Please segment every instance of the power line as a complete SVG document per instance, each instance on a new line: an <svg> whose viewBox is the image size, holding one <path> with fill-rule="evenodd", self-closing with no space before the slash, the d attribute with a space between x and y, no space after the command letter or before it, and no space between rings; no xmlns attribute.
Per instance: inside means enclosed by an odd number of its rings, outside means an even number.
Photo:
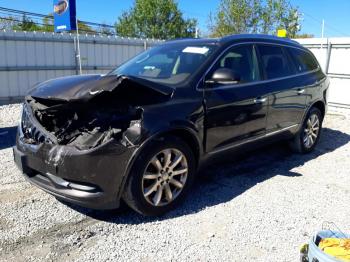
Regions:
<svg viewBox="0 0 350 262"><path fill-rule="evenodd" d="M0 14L8 16L6 17L2 16L0 19L8 21L10 21L18 23L23 23L23 17L25 17L29 18L32 23L38 26L53 26L54 22L54 16L49 14L50 15L46 15L37 13L29 12L13 9L6 8L4 7L0 7ZM79 23L82 23L95 29L97 27L97 31L81 28L79 28L79 31L86 33L95 34L100 34L99 30L104 29L112 29L112 31L110 32L102 32L102 34L111 35L116 35L114 32L115 28L112 26L106 24L94 23L96 22L83 21L79 20ZM49 23L47 24L42 22L43 19L47 19Z"/></svg>
<svg viewBox="0 0 350 262"><path fill-rule="evenodd" d="M21 19L24 17L18 14L13 14L6 12L4 12L0 11L0 14L5 15L8 17L12 18L16 18ZM35 18L27 16L29 18L32 20L39 20L39 18ZM41 17L40 20L41 21L42 21Z"/></svg>
<svg viewBox="0 0 350 262"><path fill-rule="evenodd" d="M0 17L0 20L6 20L6 21L22 23L23 21L24 20L15 19L12 17ZM92 33L95 34L99 32L97 32L92 30L84 29L79 29L80 32L88 33ZM54 26L49 24L49 25L42 23L37 22L33 22L33 24L41 26L52 26L52 27ZM107 33L103 33L109 35L115 35L113 34Z"/></svg>
<svg viewBox="0 0 350 262"><path fill-rule="evenodd" d="M0 17L0 19L9 21L14 22L18 22L20 23L24 21L16 19L15 19L11 17L10 18L8 17ZM37 25L41 25L43 26L46 24L41 23L33 22L33 24Z"/></svg>
<svg viewBox="0 0 350 262"><path fill-rule="evenodd" d="M350 34L348 34L339 30L332 26L328 23L325 23L325 27L331 30L331 31L336 32L344 36L345 36L349 37L350 35ZM304 14L315 21L319 24L321 25L322 24L322 20L319 19L314 17L311 15L305 12L302 13Z"/></svg>
<svg viewBox="0 0 350 262"><path fill-rule="evenodd" d="M19 14L23 16L34 17L45 18L49 19L54 20L54 16L50 14L49 15L45 15L43 14L30 12L19 10L6 8L4 7L0 7L0 11L4 11L7 12L11 14ZM114 29L114 26L109 25L105 24L98 23L86 21L79 20L79 22L83 23L87 25L100 27Z"/></svg>

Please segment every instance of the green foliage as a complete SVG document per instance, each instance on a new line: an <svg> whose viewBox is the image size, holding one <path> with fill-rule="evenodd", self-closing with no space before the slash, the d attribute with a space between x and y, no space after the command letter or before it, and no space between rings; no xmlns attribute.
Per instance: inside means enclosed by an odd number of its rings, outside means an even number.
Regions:
<svg viewBox="0 0 350 262"><path fill-rule="evenodd" d="M148 38L167 39L186 37L194 37L197 23L196 19L184 19L182 13L179 9L177 3L172 0L135 0L134 6L128 11L123 13L118 19L116 23L116 31L118 35L128 37Z"/></svg>
<svg viewBox="0 0 350 262"><path fill-rule="evenodd" d="M295 7L290 4L289 0L221 0L219 7L216 14L210 16L209 25L212 36L218 37L231 34L250 33L275 34L278 29L286 29L288 37L294 37L300 29L299 19L300 20L298 7Z"/></svg>
<svg viewBox="0 0 350 262"><path fill-rule="evenodd" d="M16 19L10 16L8 17L6 17L0 18L0 30L12 30L13 26L17 24Z"/></svg>
<svg viewBox="0 0 350 262"><path fill-rule="evenodd" d="M37 24L32 20L24 15L20 21L19 20L12 17L10 17L0 18L0 30L4 30L2 29L9 30L24 31L31 32L29 31L46 32L53 32L54 28L52 16L51 14L50 14L43 18L43 19L41 24ZM84 33L97 33L92 28L84 23L79 21L78 24L79 30L80 30Z"/></svg>
<svg viewBox="0 0 350 262"><path fill-rule="evenodd" d="M78 20L78 30L82 32L82 33L93 34L97 32L91 28L91 27L84 23Z"/></svg>
<svg viewBox="0 0 350 262"><path fill-rule="evenodd" d="M22 21L14 24L12 28L12 30L23 31L40 31L40 26L36 25L32 20L28 18L24 15L22 18Z"/></svg>
<svg viewBox="0 0 350 262"><path fill-rule="evenodd" d="M43 19L43 24L40 31L47 32L54 32L54 27L52 17L50 20L50 16L52 16L52 14L50 14L44 18Z"/></svg>
<svg viewBox="0 0 350 262"><path fill-rule="evenodd" d="M28 31L47 32L54 32L54 27L53 23L52 14L49 14L45 17L44 17L41 24L37 24L32 20L24 15L21 21L19 21L14 18L10 17L0 18L0 30L6 29L7 30L25 31L30 32ZM96 31L86 24L80 21L78 21L78 26L79 30L83 33L87 33L89 34L96 33Z"/></svg>

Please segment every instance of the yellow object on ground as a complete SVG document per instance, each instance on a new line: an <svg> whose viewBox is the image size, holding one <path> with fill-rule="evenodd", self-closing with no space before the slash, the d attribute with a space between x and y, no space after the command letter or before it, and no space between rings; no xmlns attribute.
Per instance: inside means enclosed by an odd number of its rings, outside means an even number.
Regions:
<svg viewBox="0 0 350 262"><path fill-rule="evenodd" d="M319 248L325 253L336 258L341 261L345 261L349 262L350 260L350 239L330 238L326 238L321 240L319 244Z"/></svg>

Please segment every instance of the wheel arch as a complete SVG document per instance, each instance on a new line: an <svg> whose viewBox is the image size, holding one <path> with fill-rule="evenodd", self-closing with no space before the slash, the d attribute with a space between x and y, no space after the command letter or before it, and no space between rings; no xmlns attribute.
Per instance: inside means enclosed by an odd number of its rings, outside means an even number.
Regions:
<svg viewBox="0 0 350 262"><path fill-rule="evenodd" d="M199 160L202 152L202 148L199 140L192 130L191 132L188 128L178 128L170 130L161 133L156 136L156 139L159 138L166 136L174 136L178 137L184 141L190 148L194 154L196 162L196 167L198 166Z"/></svg>
<svg viewBox="0 0 350 262"><path fill-rule="evenodd" d="M299 125L296 130L296 133L299 132L307 116L311 109L315 107L316 108L320 110L323 118L325 117L326 111L326 106L325 102L321 100L317 100L310 104L305 111L303 117L302 115L301 122L300 121Z"/></svg>
<svg viewBox="0 0 350 262"><path fill-rule="evenodd" d="M314 107L320 110L322 114L323 119L324 118L326 113L326 107L324 102L320 100L316 102L311 105L309 110Z"/></svg>
<svg viewBox="0 0 350 262"><path fill-rule="evenodd" d="M177 127L179 128L174 128L166 130L161 131L151 136L145 141L142 144L134 153L128 162L126 172L124 173L124 177L121 185L119 191L119 200L125 188L126 182L130 174L131 169L135 161L142 150L151 140L157 139L161 139L166 136L174 136L178 137L188 144L191 150L193 151L195 158L196 169L198 168L201 155L202 155L203 149L201 145L200 141L196 133L187 127Z"/></svg>

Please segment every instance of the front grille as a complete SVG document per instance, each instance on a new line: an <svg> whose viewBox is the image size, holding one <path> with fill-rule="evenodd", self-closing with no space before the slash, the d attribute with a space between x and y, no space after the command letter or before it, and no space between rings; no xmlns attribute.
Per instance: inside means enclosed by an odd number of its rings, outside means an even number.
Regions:
<svg viewBox="0 0 350 262"><path fill-rule="evenodd" d="M35 126L31 120L32 117L35 117L31 114L31 110L28 104L25 103L23 106L22 118L21 123L21 127L24 139L26 140L26 143L33 144L39 144L44 142L48 142L46 137L45 135L39 128Z"/></svg>

